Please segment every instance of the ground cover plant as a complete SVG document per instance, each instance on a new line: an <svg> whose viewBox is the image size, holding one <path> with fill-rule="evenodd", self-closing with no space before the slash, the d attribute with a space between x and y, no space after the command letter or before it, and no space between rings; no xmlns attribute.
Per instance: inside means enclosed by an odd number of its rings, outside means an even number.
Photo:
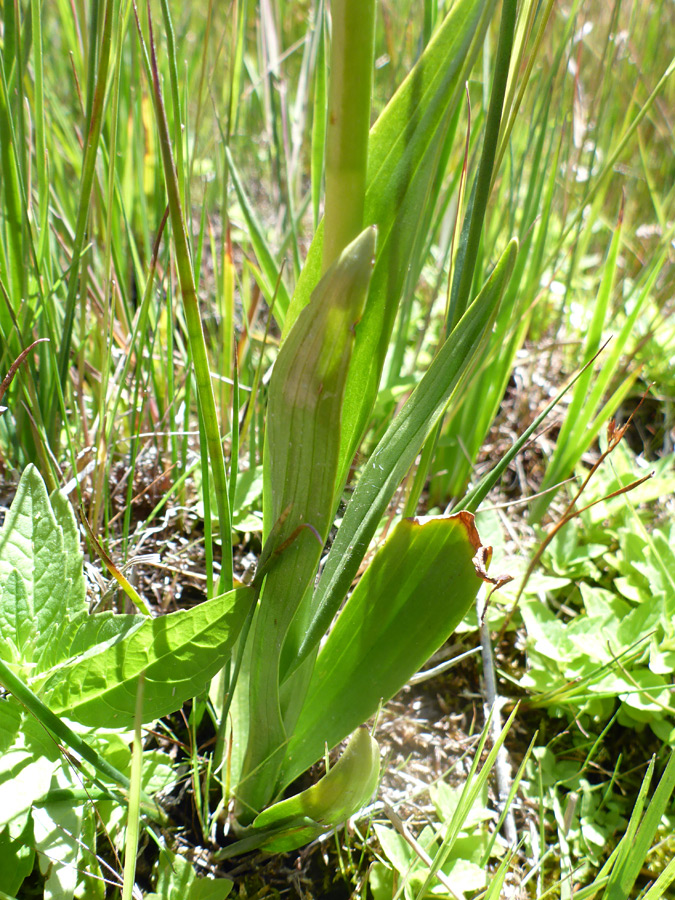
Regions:
<svg viewBox="0 0 675 900"><path fill-rule="evenodd" d="M200 10L102 0L90 7L37 1L3 6L0 112L1 153L0 328L6 409L0 418L3 465L23 471L0 533L0 681L2 685L0 888L6 896L78 897L123 895L217 897L268 890L236 868L243 853L281 855L325 840L372 801L384 774L372 719L456 631L482 640L488 715L461 782L431 785L425 827L416 829L380 800L337 852L341 896L636 896L648 871L650 897L664 896L675 875L668 829L673 820L672 625L673 572L668 504L654 523L640 506L672 490L671 421L666 412L658 472L643 484L624 430L605 424L648 376L656 401L669 385L673 164L668 108L675 62L661 34L674 12L662 1L642 29L639 6L457 0L452 3L239 3ZM524 547L513 559L486 498L515 469L527 498L527 518L508 513ZM499 655L501 682L523 698L504 723L491 680L490 630L502 633L521 661ZM190 834L209 851L201 872L181 851L174 803L181 784L189 784ZM628 762L601 754L610 728L642 736L644 752ZM518 723L529 729L540 716L539 737L527 738L514 780L504 776L504 755ZM191 604L181 576L188 553L199 557L199 603ZM500 408L517 412L509 446L492 435ZM344 740L347 746L308 782L306 771ZM547 448L545 466L529 444L553 414L559 418L534 446ZM558 489L572 475L583 489L569 505ZM513 814L536 804L536 819L522 816L520 841ZM186 552L178 566L167 555L177 540Z"/></svg>

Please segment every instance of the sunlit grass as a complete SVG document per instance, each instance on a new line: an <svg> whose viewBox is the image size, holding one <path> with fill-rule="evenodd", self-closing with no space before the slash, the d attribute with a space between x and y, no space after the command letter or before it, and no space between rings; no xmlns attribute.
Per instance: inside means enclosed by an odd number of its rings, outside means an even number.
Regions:
<svg viewBox="0 0 675 900"><path fill-rule="evenodd" d="M309 3L154 4L140 8L138 30L131 3L103 0L90 4L32 0L25 8L5 3L0 66L0 373L34 340L47 338L28 359L4 401L10 411L0 419L0 452L8 468L36 461L50 487L67 484L102 542L119 536L126 556L144 532L134 518L135 477L152 453L166 489L181 505L194 500L193 472L201 487L208 596L232 586L232 521L259 521L269 368L319 275L371 218L381 224L374 284L388 297L381 313L366 307L362 321L381 337L353 354L368 376L347 385L349 415L345 417L334 484L363 476L363 464L497 263L512 237L519 239L519 255L484 352L448 399L445 415L396 478L404 483L404 514L461 505L484 471L477 462L523 348L539 358L538 375L551 393L614 338L561 406L558 439L536 488L551 489L571 475L636 381L656 371L672 385L671 309L675 169L671 112L675 99L671 34L675 13L669 0L654 0L648 17L641 3L525 3L499 6L483 40L464 51L471 65L455 74L453 101L427 160L431 180L383 185L363 169L355 186L333 157L329 88L330 12L323 0ZM382 2L376 19L373 93L361 98L360 116L375 122L453 3ZM530 521L540 523L555 495L551 491L529 504ZM410 121L427 115L426 99L410 94ZM378 145L377 165L387 166L395 130ZM539 410L522 396L523 432ZM373 533L386 511L373 504ZM326 239L320 236L326 186ZM220 754L227 725L219 722ZM266 508L265 537L274 524Z"/></svg>

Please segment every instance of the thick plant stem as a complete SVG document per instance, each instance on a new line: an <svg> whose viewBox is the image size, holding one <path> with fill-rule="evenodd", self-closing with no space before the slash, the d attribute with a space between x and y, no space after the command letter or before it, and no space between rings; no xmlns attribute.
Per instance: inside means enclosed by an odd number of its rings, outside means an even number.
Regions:
<svg viewBox="0 0 675 900"><path fill-rule="evenodd" d="M332 7L332 33L325 164L325 204L322 272L326 271L344 249L362 231L366 178L366 172L374 58L375 1L369 0L334 0Z"/></svg>

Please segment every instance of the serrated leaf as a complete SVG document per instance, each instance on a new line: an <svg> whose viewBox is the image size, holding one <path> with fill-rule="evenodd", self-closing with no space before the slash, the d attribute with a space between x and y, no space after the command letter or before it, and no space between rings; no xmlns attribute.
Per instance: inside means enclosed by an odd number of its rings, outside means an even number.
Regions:
<svg viewBox="0 0 675 900"><path fill-rule="evenodd" d="M26 662L39 662L44 650L58 643L69 614L82 609L83 597L72 589L66 566L63 533L54 516L44 484L36 468L30 464L23 473L14 500L0 533L0 582L3 586L2 598L4 623L7 627L19 617L25 622L25 605L32 625L30 638L26 639L26 629L21 627L21 642L17 645ZM13 570L19 572L25 588L25 601L15 582L13 593L7 589L7 583Z"/></svg>
<svg viewBox="0 0 675 900"><path fill-rule="evenodd" d="M84 608L86 597L86 585L83 572L83 557L80 536L72 506L64 494L59 491L54 491L49 495L50 504L57 523L62 532L66 559L66 575L70 583L69 588L70 606L76 610L80 605Z"/></svg>
<svg viewBox="0 0 675 900"><path fill-rule="evenodd" d="M18 664L29 662L33 657L35 635L26 586L16 569L11 569L0 586L0 654L6 662Z"/></svg>
<svg viewBox="0 0 675 900"><path fill-rule="evenodd" d="M227 659L255 595L253 588L236 589L188 610L182 610L154 619L146 619L140 627L93 656L86 656L60 668L47 679L40 692L41 697L54 713L92 727L127 728L133 725L138 678L145 671L143 722L151 721L178 709L186 699L200 692Z"/></svg>
<svg viewBox="0 0 675 900"><path fill-rule="evenodd" d="M116 614L110 611L105 611L94 615L84 613L73 620L64 633L62 640L64 658L73 658L80 655L99 653L109 646L130 635L141 627L148 620L145 616L138 614Z"/></svg>

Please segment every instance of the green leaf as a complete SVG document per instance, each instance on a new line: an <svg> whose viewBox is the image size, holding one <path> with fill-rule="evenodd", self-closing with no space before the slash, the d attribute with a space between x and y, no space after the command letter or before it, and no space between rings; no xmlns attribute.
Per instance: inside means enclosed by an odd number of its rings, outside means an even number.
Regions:
<svg viewBox="0 0 675 900"><path fill-rule="evenodd" d="M20 832L14 837L7 826L0 830L0 873L2 873L2 890L8 894L15 895L28 875L32 870L35 853L34 844L32 819L28 818Z"/></svg>
<svg viewBox="0 0 675 900"><path fill-rule="evenodd" d="M86 594L86 585L83 572L83 556L80 535L71 503L61 491L53 491L49 497L50 504L56 520L63 534L64 552L66 559L66 573L69 581L68 594L71 606L76 610L80 607L85 608Z"/></svg>
<svg viewBox="0 0 675 900"><path fill-rule="evenodd" d="M0 586L0 654L4 660L18 664L31 662L34 646L34 630L26 585L16 569L12 569Z"/></svg>
<svg viewBox="0 0 675 900"><path fill-rule="evenodd" d="M533 525L541 520L554 496L554 492L546 490L567 477L608 418L618 406L638 374L636 370L623 379L606 406L601 408L601 401L617 369L622 351L634 331L634 327L643 304L656 277L657 268L647 281L623 327L601 359L601 368L594 381L594 372L592 367L581 374L575 385L569 407L540 487L540 493L530 506L529 519ZM622 242L622 228L624 211L622 202L617 225L613 232L602 270L602 277L593 308L593 315L585 337L584 364L588 363L599 350L603 335L603 329L609 324L610 300L618 269L619 254Z"/></svg>
<svg viewBox="0 0 675 900"><path fill-rule="evenodd" d="M502 118L503 104L507 84L516 20L516 3L503 3L502 7L498 46L494 62L494 70L479 168L472 189L456 255L449 305L448 330L454 328L467 308L479 249L480 238L484 228L486 208L495 174L495 160Z"/></svg>
<svg viewBox="0 0 675 900"><path fill-rule="evenodd" d="M281 647L292 622L298 642L300 624L293 620L304 595L312 584L333 516L344 388L352 353L355 329L362 313L370 279L376 232L370 227L348 246L323 277L279 353L270 383L264 457L264 483L265 545L255 581L266 575L251 647L251 724L243 777L255 770L257 777L246 780L240 799L248 809L259 811L270 801L280 758L276 756L286 740L278 696Z"/></svg>
<svg viewBox="0 0 675 900"><path fill-rule="evenodd" d="M471 514L463 512L451 517L402 520L374 558L349 599L319 654L298 723L289 743L282 776L283 784L288 784L320 756L326 741L330 748L376 711L380 702L393 696L451 634L474 601L481 582L473 560L481 545Z"/></svg>
<svg viewBox="0 0 675 900"><path fill-rule="evenodd" d="M101 896L101 881L89 883L87 893L76 893L77 887L86 877L86 873L96 874L98 868L95 856L89 848L95 845L95 814L92 804L80 802L76 803L49 803L33 811L35 843L42 870L45 875L45 900L68 900L74 896L85 896L94 900Z"/></svg>
<svg viewBox="0 0 675 900"><path fill-rule="evenodd" d="M138 614L116 614L111 611L105 611L94 615L84 614L73 621L70 628L65 631L62 640L63 659L99 654L109 646L130 635L141 627L148 620L145 616Z"/></svg>
<svg viewBox="0 0 675 900"><path fill-rule="evenodd" d="M368 886L373 896L374 900L389 900L396 895L397 891L394 885L394 875L393 871L382 863L376 862L370 868L368 876ZM408 886L406 884L403 896L408 900L409 894Z"/></svg>
<svg viewBox="0 0 675 900"><path fill-rule="evenodd" d="M486 284L463 318L448 338L399 414L390 425L368 462L356 487L328 556L312 602L312 614L302 643L295 656L296 667L316 647L328 628L350 587L388 503L441 415L460 380L470 369L480 351L512 272L517 254L517 242L513 241L507 247Z"/></svg>
<svg viewBox="0 0 675 900"><path fill-rule="evenodd" d="M142 61L152 88L152 94L167 195L173 234L176 264L187 328L190 349L196 382L200 421L203 428L217 501L221 541L223 546L221 571L219 580L220 590L232 587L231 524L228 487L222 444L207 350L202 323L194 272L182 205L181 192L173 157L172 146L154 44L154 40L150 39L150 56L146 47L139 19L137 19ZM175 47L171 41L172 66L175 67ZM163 9L168 18L168 5Z"/></svg>
<svg viewBox="0 0 675 900"><path fill-rule="evenodd" d="M250 529L245 525L252 517L249 512L255 503L257 509L262 508L262 500L263 478L261 468L256 467L237 473L235 500L233 506L233 526L241 531L250 530L259 530L260 526L257 522L255 529Z"/></svg>
<svg viewBox="0 0 675 900"><path fill-rule="evenodd" d="M377 787L380 769L379 748L366 727L362 726L356 730L343 754L326 775L309 788L266 809L257 816L243 838L220 853L219 858L227 858L258 848L268 852L286 852L297 848L345 822L367 804Z"/></svg>
<svg viewBox="0 0 675 900"><path fill-rule="evenodd" d="M75 660L61 667L48 678L38 693L54 713L92 727L129 728L133 723L137 684L141 672L145 672L143 722L151 721L179 708L186 699L200 692L226 661L255 596L253 589L247 587L231 591L189 610L182 610L154 619L147 619L131 633L113 641L101 652Z"/></svg>
<svg viewBox="0 0 675 900"><path fill-rule="evenodd" d="M390 827L375 823L374 829L383 851L385 855L399 873L404 875L412 868L420 868L422 864L407 841Z"/></svg>
<svg viewBox="0 0 675 900"><path fill-rule="evenodd" d="M65 512L64 501L56 501L64 527L60 525L52 509L43 480L35 467L29 464L23 474L9 512L0 532L0 637L4 646L13 643L20 656L15 662L49 664L54 660L63 634L71 618L85 609L84 586L81 564L73 533L72 513Z"/></svg>
<svg viewBox="0 0 675 900"><path fill-rule="evenodd" d="M324 154L326 134L327 78L326 52L325 47L326 42L325 5L320 1L315 28L318 33L314 82L310 163L311 173L311 192L313 219L315 231L318 224L324 161Z"/></svg>
<svg viewBox="0 0 675 900"><path fill-rule="evenodd" d="M362 316L371 275L376 236L374 228L367 228L351 243L326 273L313 293L311 304L304 309L279 353L270 383L267 417L264 478L265 536L269 535L271 528L290 507L290 511L278 536L279 544L303 524L311 524L323 538L331 520L337 463L343 394L353 348L355 330Z"/></svg>
<svg viewBox="0 0 675 900"><path fill-rule="evenodd" d="M634 895L634 887L655 836L661 820L675 788L675 754L671 754L663 773L648 806L644 809L645 796L648 790L654 767L653 758L644 779L624 838L619 845L616 863L611 870L609 881L602 900L627 900ZM600 871L600 876L606 874L607 865Z"/></svg>
<svg viewBox="0 0 675 900"><path fill-rule="evenodd" d="M297 795L280 802L262 812L252 824L258 829L290 821L298 817L306 816L324 827L334 827L344 821L366 804L373 794L379 780L379 747L364 725L357 729L340 759L319 782Z"/></svg>
<svg viewBox="0 0 675 900"><path fill-rule="evenodd" d="M23 712L20 705L11 697L0 702L0 734L1 738L0 769L0 825L14 822L14 829L17 821L23 827L31 806L48 791L54 775L60 764L60 754L56 744L32 716Z"/></svg>
<svg viewBox="0 0 675 900"><path fill-rule="evenodd" d="M228 879L214 879L198 877L189 861L183 857L165 848L161 852L158 867L157 893L146 894L146 900L224 900L229 894L234 883Z"/></svg>

